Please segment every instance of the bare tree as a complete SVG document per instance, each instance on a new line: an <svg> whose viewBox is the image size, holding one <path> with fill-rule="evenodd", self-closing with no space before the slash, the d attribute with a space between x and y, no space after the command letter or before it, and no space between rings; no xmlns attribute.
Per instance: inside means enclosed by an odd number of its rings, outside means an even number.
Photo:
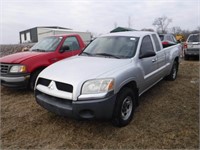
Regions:
<svg viewBox="0 0 200 150"><path fill-rule="evenodd" d="M140 30L143 31L147 31L154 32L154 30L150 28L144 28Z"/></svg>
<svg viewBox="0 0 200 150"><path fill-rule="evenodd" d="M176 27L172 27L171 30L173 34L181 34L182 31L180 27L178 26L174 26Z"/></svg>
<svg viewBox="0 0 200 150"><path fill-rule="evenodd" d="M189 35L190 33L191 35L191 31L187 30L182 30L181 33L185 36L186 40Z"/></svg>
<svg viewBox="0 0 200 150"><path fill-rule="evenodd" d="M168 26L172 21L173 20L167 17L168 16L164 16L162 17L156 18L153 23L153 25L157 27L157 32L166 33L167 33L167 30Z"/></svg>

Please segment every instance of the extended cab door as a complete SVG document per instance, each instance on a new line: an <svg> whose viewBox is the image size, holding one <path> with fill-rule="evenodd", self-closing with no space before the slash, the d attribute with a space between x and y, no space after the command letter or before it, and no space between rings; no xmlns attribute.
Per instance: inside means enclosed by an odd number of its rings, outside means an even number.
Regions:
<svg viewBox="0 0 200 150"><path fill-rule="evenodd" d="M167 65L166 62L166 53L164 49L162 47L161 42L159 42L159 39L157 35L156 34L152 34L153 41L154 41L153 43L156 51L156 55L157 67L158 67L156 73L157 71L156 75L158 79L162 78L164 76L165 72L166 69L165 69Z"/></svg>
<svg viewBox="0 0 200 150"><path fill-rule="evenodd" d="M140 67L143 73L143 81L141 83L140 88L140 92L142 92L155 83L157 80L155 73L157 69L157 57L156 55L152 56L149 56L141 58L140 56L141 56L147 52L155 53L151 37L150 36L149 34L142 39L141 48L140 46L139 61Z"/></svg>

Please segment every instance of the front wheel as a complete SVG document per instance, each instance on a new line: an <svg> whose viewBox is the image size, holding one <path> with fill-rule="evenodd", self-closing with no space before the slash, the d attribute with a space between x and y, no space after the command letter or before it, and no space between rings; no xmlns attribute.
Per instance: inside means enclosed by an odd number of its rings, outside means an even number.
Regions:
<svg viewBox="0 0 200 150"><path fill-rule="evenodd" d="M31 74L31 75L29 83L29 88L32 92L34 89L34 88L37 77L39 74L43 69L39 69L37 70Z"/></svg>
<svg viewBox="0 0 200 150"><path fill-rule="evenodd" d="M125 88L121 90L117 96L117 98L114 112L112 122L114 126L122 127L128 125L131 121L132 120L135 108L135 97L136 99L134 92L129 88Z"/></svg>

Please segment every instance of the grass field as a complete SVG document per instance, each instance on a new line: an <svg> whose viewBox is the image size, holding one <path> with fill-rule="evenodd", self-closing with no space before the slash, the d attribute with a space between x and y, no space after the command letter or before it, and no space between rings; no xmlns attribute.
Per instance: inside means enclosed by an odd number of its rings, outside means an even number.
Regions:
<svg viewBox="0 0 200 150"><path fill-rule="evenodd" d="M163 80L143 95L140 97L140 104L135 113L133 121L127 126L123 128L114 128L110 122L100 121L78 121L59 116L49 112L39 106L35 101L33 93L29 91L17 90L13 90L1 87L1 145L2 149L62 149L78 149L82 148L87 149L136 149L176 149L199 149L199 61L195 60L183 61L182 59L177 80L173 82Z"/></svg>

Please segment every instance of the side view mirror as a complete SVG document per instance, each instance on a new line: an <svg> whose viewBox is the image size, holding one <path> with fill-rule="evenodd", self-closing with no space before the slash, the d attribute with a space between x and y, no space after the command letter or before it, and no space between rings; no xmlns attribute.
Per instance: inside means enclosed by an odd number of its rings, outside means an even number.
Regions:
<svg viewBox="0 0 200 150"><path fill-rule="evenodd" d="M157 54L153 51L147 51L145 52L140 54L139 57L140 59L144 58L151 57L155 56Z"/></svg>
<svg viewBox="0 0 200 150"><path fill-rule="evenodd" d="M70 50L70 47L67 45L65 45L61 47L60 52L61 53L66 52L64 51Z"/></svg>

